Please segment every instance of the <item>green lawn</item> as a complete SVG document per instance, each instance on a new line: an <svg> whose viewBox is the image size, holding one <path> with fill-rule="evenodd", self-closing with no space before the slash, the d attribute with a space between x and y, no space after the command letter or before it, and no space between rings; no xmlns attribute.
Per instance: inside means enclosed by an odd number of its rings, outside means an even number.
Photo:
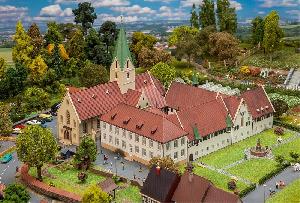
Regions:
<svg viewBox="0 0 300 203"><path fill-rule="evenodd" d="M209 169L198 166L195 166L194 171L195 174L203 177L208 179L209 180L217 187L222 189L226 191L231 191L229 190L228 189L227 184L231 179L231 177L229 177L220 173L213 171ZM240 192L241 191L247 187L248 187L248 185L242 182L238 181L237 184L237 188Z"/></svg>
<svg viewBox="0 0 300 203"><path fill-rule="evenodd" d="M11 64L13 64L12 57L12 49L10 48L0 48L0 58L5 58L3 59L7 62L6 63L10 65Z"/></svg>
<svg viewBox="0 0 300 203"><path fill-rule="evenodd" d="M275 161L267 159L251 159L235 166L227 170L232 174L238 176L236 177L241 177L245 179L249 180L254 183L258 183L259 179L263 177L263 176L267 174L271 171L276 169L276 165L277 163Z"/></svg>
<svg viewBox="0 0 300 203"><path fill-rule="evenodd" d="M269 146L276 143L277 141L277 137L278 136L273 133L273 129L269 129L261 133L248 138L244 140L212 153L197 160L213 166L214 166L218 168L222 168L234 162L244 158L244 150L251 147L256 146L257 140L259 137L261 140L261 142L263 146ZM286 139L294 135L290 132L286 132L284 136L281 138Z"/></svg>
<svg viewBox="0 0 300 203"><path fill-rule="evenodd" d="M291 160L289 153L292 151L294 151L298 153L300 153L300 138L297 139L292 142L288 143L282 145L277 148L274 149L273 152L274 155L282 155L286 158L290 160Z"/></svg>
<svg viewBox="0 0 300 203"><path fill-rule="evenodd" d="M130 186L124 189L120 190L119 189L116 193L116 200L115 198L116 203L138 203L142 202L142 197L141 197L139 188L135 186Z"/></svg>
<svg viewBox="0 0 300 203"><path fill-rule="evenodd" d="M267 203L299 203L300 201L300 179L297 180L293 182L285 188L276 194L271 198L270 197L267 201Z"/></svg>
<svg viewBox="0 0 300 203"><path fill-rule="evenodd" d="M43 182L44 182L48 184L53 183L55 187L71 192L75 193L81 196L82 196L85 190L88 186L96 184L105 180L105 177L99 176L92 173L88 172L88 177L85 183L80 183L80 180L79 182L77 177L78 173L78 170L72 169L65 170L63 171L57 168L53 167L48 169L48 172L53 176L52 178L43 176ZM36 177L36 168L30 168L29 174Z"/></svg>

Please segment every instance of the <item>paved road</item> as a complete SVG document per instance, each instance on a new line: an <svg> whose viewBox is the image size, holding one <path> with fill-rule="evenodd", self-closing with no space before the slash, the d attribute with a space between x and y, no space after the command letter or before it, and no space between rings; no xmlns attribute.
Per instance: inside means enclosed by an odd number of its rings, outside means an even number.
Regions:
<svg viewBox="0 0 300 203"><path fill-rule="evenodd" d="M266 186L260 185L253 191L246 196L242 199L244 203L263 203L264 201L264 190L265 192L265 197L266 199L270 197L269 193L269 189L272 188L272 190L276 190L276 192L281 191L275 189L275 184L281 180L285 182L286 186L287 185L292 182L299 178L300 178L300 172L294 172L292 167L289 167L265 183Z"/></svg>
<svg viewBox="0 0 300 203"><path fill-rule="evenodd" d="M10 141L0 141L0 152L2 152L15 145L15 143Z"/></svg>

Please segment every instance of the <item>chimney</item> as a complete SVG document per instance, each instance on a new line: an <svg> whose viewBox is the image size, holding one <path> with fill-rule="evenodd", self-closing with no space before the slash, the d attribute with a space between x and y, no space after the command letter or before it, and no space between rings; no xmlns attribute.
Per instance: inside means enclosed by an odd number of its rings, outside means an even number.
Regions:
<svg viewBox="0 0 300 203"><path fill-rule="evenodd" d="M193 173L191 173L193 172L189 173L189 175L188 179L190 183L193 182Z"/></svg>
<svg viewBox="0 0 300 203"><path fill-rule="evenodd" d="M160 174L160 166L158 165L157 164L156 171L157 176L161 175Z"/></svg>

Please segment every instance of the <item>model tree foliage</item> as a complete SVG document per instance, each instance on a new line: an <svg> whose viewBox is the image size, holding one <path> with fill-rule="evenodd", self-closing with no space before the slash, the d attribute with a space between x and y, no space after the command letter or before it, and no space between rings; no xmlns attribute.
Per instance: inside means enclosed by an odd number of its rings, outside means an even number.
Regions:
<svg viewBox="0 0 300 203"><path fill-rule="evenodd" d="M47 31L44 37L45 43L46 46L50 44L58 45L59 43L60 45L63 40L63 36L60 32L58 24L55 23L57 22L49 22L47 25Z"/></svg>
<svg viewBox="0 0 300 203"><path fill-rule="evenodd" d="M101 40L106 46L106 53L109 53L109 48L114 46L114 44L117 38L118 32L116 23L111 21L105 21L101 26L99 30L99 35L101 39Z"/></svg>
<svg viewBox="0 0 300 203"><path fill-rule="evenodd" d="M29 112L41 111L42 110L49 108L50 104L50 99L49 94L42 89L37 87L30 87L25 90L23 97L23 101L25 105L25 109Z"/></svg>
<svg viewBox="0 0 300 203"><path fill-rule="evenodd" d="M175 79L176 75L176 69L173 67L168 65L168 64L160 62L161 63L159 63L152 67L150 71L152 75L158 79L165 87L169 87L169 86L174 79Z"/></svg>
<svg viewBox="0 0 300 203"><path fill-rule="evenodd" d="M291 151L290 154L291 159L292 158L294 162L298 162L298 159L300 155L298 155L300 154L294 151Z"/></svg>
<svg viewBox="0 0 300 203"><path fill-rule="evenodd" d="M68 41L66 46L67 50L68 53L70 57L75 57L80 60L82 60L84 61L86 57L85 55L86 43L83 34L80 30L77 30L74 34L72 38Z"/></svg>
<svg viewBox="0 0 300 203"><path fill-rule="evenodd" d="M78 4L78 8L77 9L73 9L72 11L75 17L75 23L77 24L81 24L85 35L86 34L87 34L88 29L91 28L92 28L94 21L97 17L96 13L95 12L95 8L93 7L92 6L90 2L84 2Z"/></svg>
<svg viewBox="0 0 300 203"><path fill-rule="evenodd" d="M149 48L143 47L141 51L138 56L139 67L148 68L152 67L158 63L161 62L165 63L169 63L171 60L171 56L168 52L161 50L147 49Z"/></svg>
<svg viewBox="0 0 300 203"><path fill-rule="evenodd" d="M4 191L4 199L0 202L7 203L25 203L29 202L30 198L30 194L29 194L24 186L20 184L10 184L12 185L8 185L6 189Z"/></svg>
<svg viewBox="0 0 300 203"><path fill-rule="evenodd" d="M98 202L105 203L110 203L111 201L111 199L109 195L101 190L100 187L96 186L97 185L93 185L86 189L86 190L83 195L82 199L82 203L100 203Z"/></svg>
<svg viewBox="0 0 300 203"><path fill-rule="evenodd" d="M262 18L258 16L259 17L254 18L251 23L252 25L252 42L254 45L258 45L259 43L259 45L263 42L264 34L264 22L263 18Z"/></svg>
<svg viewBox="0 0 300 203"><path fill-rule="evenodd" d="M0 79L2 79L4 77L6 69L5 60L4 59L0 57Z"/></svg>
<svg viewBox="0 0 300 203"><path fill-rule="evenodd" d="M30 42L33 47L33 52L32 50L31 57L33 58L37 57L41 52L41 51L43 44L43 38L40 32L40 30L37 24L35 23L33 23L29 28L27 33L31 39L31 42Z"/></svg>
<svg viewBox="0 0 300 203"><path fill-rule="evenodd" d="M204 28L210 26L214 26L212 27L216 28L216 21L214 7L214 1L210 0L203 0L202 4L200 6L199 16L200 22L201 27Z"/></svg>
<svg viewBox="0 0 300 203"><path fill-rule="evenodd" d="M169 36L168 40L169 46L172 46L177 44L183 37L184 35L185 37L186 33L188 33L195 36L199 31L198 29L189 27L190 26L178 26L180 27L176 27L173 31L171 35Z"/></svg>
<svg viewBox="0 0 300 203"><path fill-rule="evenodd" d="M142 49L143 48L153 49L153 46L156 44L157 40L154 36L142 33L143 32L134 32L132 36L132 42L130 46L130 49L133 54L134 54L135 58L138 58L138 56Z"/></svg>
<svg viewBox="0 0 300 203"><path fill-rule="evenodd" d="M169 157L153 157L149 162L150 169L153 166L160 166L160 167L173 172L178 173L179 173L178 167L175 163L173 159Z"/></svg>
<svg viewBox="0 0 300 203"><path fill-rule="evenodd" d="M58 149L56 141L50 130L36 125L32 126L27 126L21 136L18 136L16 141L17 153L18 157L22 162L26 163L31 167L37 167L37 173L38 179L42 180L42 174L41 172L43 165L53 159L54 159Z"/></svg>
<svg viewBox="0 0 300 203"><path fill-rule="evenodd" d="M278 99L274 99L276 100L272 100L272 104L275 110L274 115L275 117L279 118L282 114L287 112L289 108L287 103L285 101Z"/></svg>
<svg viewBox="0 0 300 203"><path fill-rule="evenodd" d="M199 18L197 13L195 4L193 4L192 8L190 21L191 27L198 29L199 29Z"/></svg>
<svg viewBox="0 0 300 203"><path fill-rule="evenodd" d="M80 81L83 86L87 87L91 87L96 85L101 84L108 82L109 77L106 68L101 65L94 64L88 61L86 61L85 65L80 71Z"/></svg>
<svg viewBox="0 0 300 203"><path fill-rule="evenodd" d="M42 59L41 55L38 55L32 62L29 66L30 78L31 82L34 84L38 83L44 76L45 75L48 68L46 62L45 64L43 57Z"/></svg>
<svg viewBox="0 0 300 203"><path fill-rule="evenodd" d="M0 102L0 113L1 117L0 122L0 136L3 135L11 135L9 134L13 131L12 130L13 125L9 114L11 109L9 105L2 102Z"/></svg>
<svg viewBox="0 0 300 203"><path fill-rule="evenodd" d="M76 152L75 157L74 159L75 163L79 165L79 168L84 168L88 169L90 167L91 163L95 161L96 159L97 151L97 147L95 142L91 137L90 135L86 135L81 141L79 146Z"/></svg>
<svg viewBox="0 0 300 203"><path fill-rule="evenodd" d="M232 8L230 5L230 1L228 0L217 0L217 8L218 24L221 32L225 31L233 34L234 33L236 32L237 28L237 16L235 12L235 8Z"/></svg>
<svg viewBox="0 0 300 203"><path fill-rule="evenodd" d="M265 19L264 24L264 31L263 46L265 50L269 55L270 57L270 61L272 61L272 56L275 50L278 50L280 47L280 43L281 39L283 36L283 32L281 28L279 26L279 16L277 12L275 11L273 11L269 13Z"/></svg>

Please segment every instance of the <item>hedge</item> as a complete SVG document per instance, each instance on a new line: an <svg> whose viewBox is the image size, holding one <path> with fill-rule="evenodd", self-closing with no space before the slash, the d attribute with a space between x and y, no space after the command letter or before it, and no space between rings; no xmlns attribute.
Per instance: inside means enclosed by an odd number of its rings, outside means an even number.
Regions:
<svg viewBox="0 0 300 203"><path fill-rule="evenodd" d="M250 184L250 186L246 188L239 193L239 197L241 197L241 198L245 196L252 191L255 190L256 186L256 184Z"/></svg>
<svg viewBox="0 0 300 203"><path fill-rule="evenodd" d="M300 127L284 122L280 120L275 119L274 121L274 125L280 126L291 130L293 131L300 132Z"/></svg>
<svg viewBox="0 0 300 203"><path fill-rule="evenodd" d="M261 178L258 182L260 185L264 184L265 182L273 177L282 171L290 165L288 164L284 164L286 165L283 165L279 167L267 174Z"/></svg>

